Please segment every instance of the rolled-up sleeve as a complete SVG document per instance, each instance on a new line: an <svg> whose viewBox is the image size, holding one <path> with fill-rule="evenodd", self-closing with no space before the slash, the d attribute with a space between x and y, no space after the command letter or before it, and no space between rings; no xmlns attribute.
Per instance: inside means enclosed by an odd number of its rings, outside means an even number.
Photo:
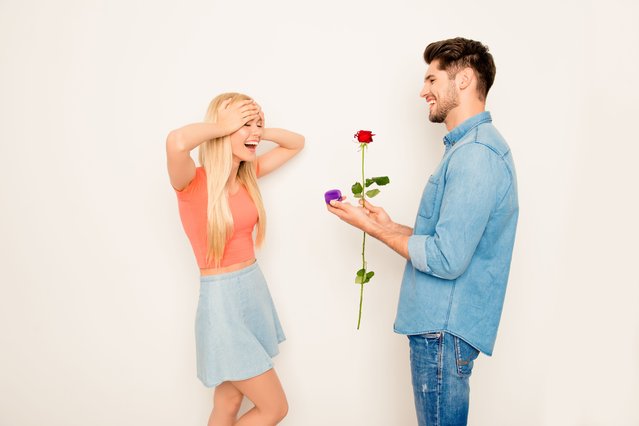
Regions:
<svg viewBox="0 0 639 426"><path fill-rule="evenodd" d="M425 273L432 273L428 265L427 257L426 252L426 240L431 237L427 235L412 235L408 240L408 250L409 256L414 267L421 271Z"/></svg>
<svg viewBox="0 0 639 426"><path fill-rule="evenodd" d="M452 153L445 175L445 182L439 215L435 229L434 235L414 235L409 238L408 245L409 256L414 267L424 273L448 280L456 279L465 272L474 254L494 208L499 201L499 197L503 192L505 166L500 156L485 145L478 143L468 143Z"/></svg>

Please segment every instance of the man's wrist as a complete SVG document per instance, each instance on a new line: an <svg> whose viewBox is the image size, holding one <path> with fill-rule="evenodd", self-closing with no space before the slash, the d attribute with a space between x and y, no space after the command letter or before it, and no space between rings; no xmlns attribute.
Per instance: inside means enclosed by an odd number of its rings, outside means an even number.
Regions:
<svg viewBox="0 0 639 426"><path fill-rule="evenodd" d="M408 259L408 242L409 235L405 231L406 228L396 224L399 230L392 229L389 227L383 226L371 221L371 223L366 226L364 231L376 239L382 242L404 257Z"/></svg>
<svg viewBox="0 0 639 426"><path fill-rule="evenodd" d="M391 222L388 227L388 228L390 231L398 233L401 232L401 226L396 223L391 221Z"/></svg>
<svg viewBox="0 0 639 426"><path fill-rule="evenodd" d="M371 220L370 220L363 226L362 230L373 237L379 239L380 232L387 229L381 225Z"/></svg>
<svg viewBox="0 0 639 426"><path fill-rule="evenodd" d="M365 228L365 232L374 237L381 240L384 236L388 236L394 234L401 234L400 229L398 229L398 225L393 222L386 224L380 224L376 222L370 221Z"/></svg>
<svg viewBox="0 0 639 426"><path fill-rule="evenodd" d="M393 222L390 223L392 224L388 227L392 232L404 235L412 235L412 228Z"/></svg>

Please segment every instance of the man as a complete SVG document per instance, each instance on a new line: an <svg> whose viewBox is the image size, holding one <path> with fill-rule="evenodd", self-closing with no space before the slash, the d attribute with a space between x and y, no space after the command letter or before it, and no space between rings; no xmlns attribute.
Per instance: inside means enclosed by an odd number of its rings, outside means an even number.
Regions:
<svg viewBox="0 0 639 426"><path fill-rule="evenodd" d="M413 388L419 426L467 424L470 379L474 361L480 351L491 356L502 309L510 265L518 215L518 202L515 169L508 145L492 124L491 115L485 109L486 96L494 81L495 65L487 47L476 41L459 38L430 43L425 50L424 58L428 66L421 95L429 106L429 121L445 124L449 132L444 138L445 152L440 164L424 189L414 229L395 223L383 209L366 202L361 208L333 200L327 208L341 219L381 241L407 259L394 328L397 333L408 335Z"/></svg>

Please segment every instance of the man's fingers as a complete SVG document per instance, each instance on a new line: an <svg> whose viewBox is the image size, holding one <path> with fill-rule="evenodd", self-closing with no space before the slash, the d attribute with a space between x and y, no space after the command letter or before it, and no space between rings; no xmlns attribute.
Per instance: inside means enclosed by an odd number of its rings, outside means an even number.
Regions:
<svg viewBox="0 0 639 426"><path fill-rule="evenodd" d="M339 210L344 210L343 204L341 201L331 200L329 204L332 208Z"/></svg>
<svg viewBox="0 0 639 426"><path fill-rule="evenodd" d="M346 198L347 197L343 196L338 200L331 200L331 205L338 208L345 210L352 208L354 208L355 207L348 202L345 202Z"/></svg>
<svg viewBox="0 0 639 426"><path fill-rule="evenodd" d="M336 207L334 207L329 204L327 206L328 211L332 213L339 217L341 220L345 216L345 212Z"/></svg>
<svg viewBox="0 0 639 426"><path fill-rule="evenodd" d="M366 199L365 203L363 199L359 199L359 204L363 206L367 209L373 212L375 212L379 211L380 208L372 204L367 200Z"/></svg>

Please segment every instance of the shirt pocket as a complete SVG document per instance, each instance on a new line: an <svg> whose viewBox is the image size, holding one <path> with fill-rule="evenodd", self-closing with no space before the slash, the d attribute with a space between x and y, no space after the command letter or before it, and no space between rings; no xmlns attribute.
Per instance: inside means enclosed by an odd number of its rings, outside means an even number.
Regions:
<svg viewBox="0 0 639 426"><path fill-rule="evenodd" d="M433 216L439 184L439 178L434 175L431 175L425 188L423 192L418 213L421 216L428 219Z"/></svg>

